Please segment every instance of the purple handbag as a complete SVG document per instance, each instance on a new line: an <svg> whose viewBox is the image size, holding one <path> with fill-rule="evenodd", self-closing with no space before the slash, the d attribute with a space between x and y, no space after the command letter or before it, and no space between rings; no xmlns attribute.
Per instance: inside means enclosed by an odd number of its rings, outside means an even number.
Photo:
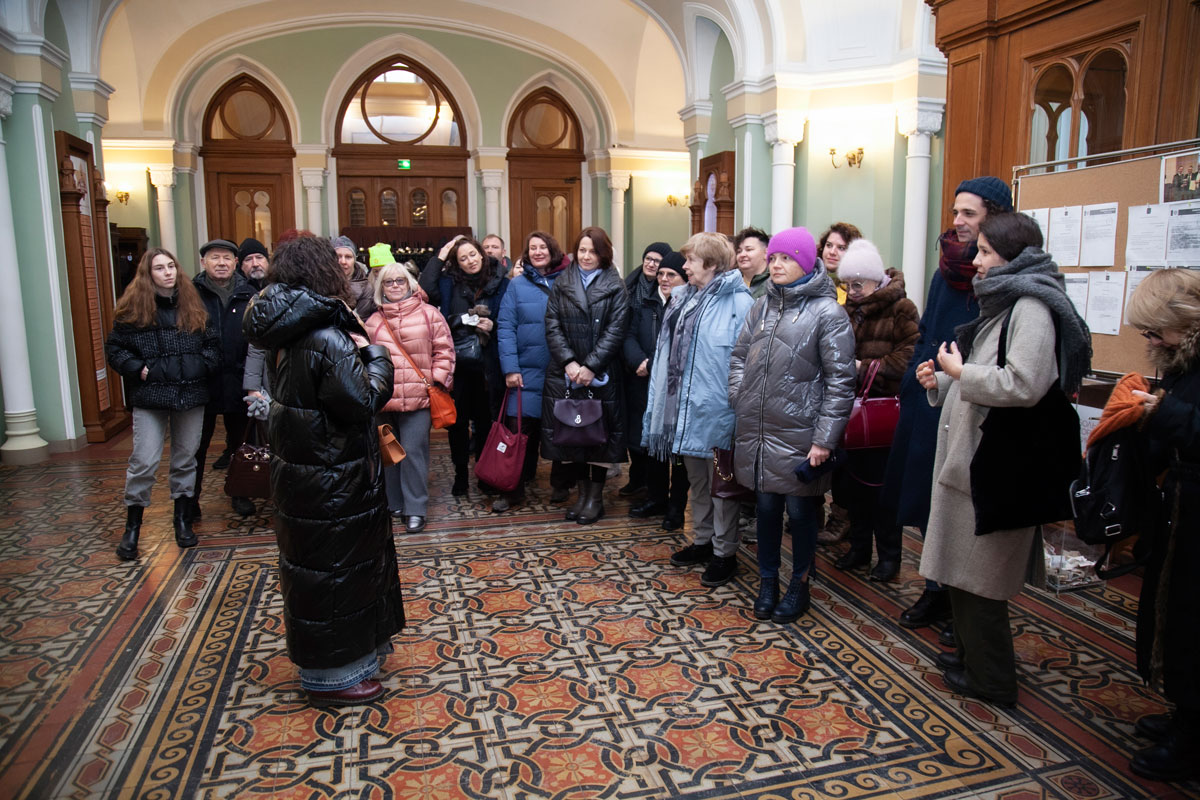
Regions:
<svg viewBox="0 0 1200 800"><path fill-rule="evenodd" d="M572 398L569 386L565 397L555 401L553 408L554 422L551 441L558 447L592 447L605 444L608 437L604 422L602 402L592 396L592 391L588 389L586 398Z"/></svg>

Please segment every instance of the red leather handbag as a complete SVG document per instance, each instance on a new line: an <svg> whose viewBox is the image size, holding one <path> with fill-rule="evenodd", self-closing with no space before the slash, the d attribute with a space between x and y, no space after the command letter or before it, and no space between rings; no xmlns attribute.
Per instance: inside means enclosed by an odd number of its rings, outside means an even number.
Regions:
<svg viewBox="0 0 1200 800"><path fill-rule="evenodd" d="M899 416L900 408L899 398L895 396L879 397L869 397L870 390L879 368L880 361L874 360L868 370L864 387L854 400L854 405L845 430L843 445L846 449L886 448L891 446Z"/></svg>
<svg viewBox="0 0 1200 800"><path fill-rule="evenodd" d="M475 470L478 480L507 493L514 490L520 484L529 437L521 432L522 418L522 391L518 388L517 405L517 432L510 431L502 421L510 388L506 390L501 406L501 418L493 422L482 453L477 460Z"/></svg>

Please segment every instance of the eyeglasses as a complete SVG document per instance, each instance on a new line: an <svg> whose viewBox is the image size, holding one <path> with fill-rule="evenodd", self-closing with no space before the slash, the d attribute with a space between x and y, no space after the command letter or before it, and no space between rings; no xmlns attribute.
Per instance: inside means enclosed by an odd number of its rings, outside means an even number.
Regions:
<svg viewBox="0 0 1200 800"><path fill-rule="evenodd" d="M408 286L408 280L401 278L393 278L391 279L385 279L381 282L384 287L402 286Z"/></svg>
<svg viewBox="0 0 1200 800"><path fill-rule="evenodd" d="M649 264L653 266L660 266L662 259L658 257L652 256L646 256L643 260L645 264Z"/></svg>
<svg viewBox="0 0 1200 800"><path fill-rule="evenodd" d="M852 292L858 293L866 291L869 287L873 289L876 285L876 282L870 281L852 281L847 284L847 289Z"/></svg>
<svg viewBox="0 0 1200 800"><path fill-rule="evenodd" d="M1162 343L1163 338L1160 332L1152 330L1145 330L1141 331L1141 336L1142 336L1153 343L1155 342Z"/></svg>

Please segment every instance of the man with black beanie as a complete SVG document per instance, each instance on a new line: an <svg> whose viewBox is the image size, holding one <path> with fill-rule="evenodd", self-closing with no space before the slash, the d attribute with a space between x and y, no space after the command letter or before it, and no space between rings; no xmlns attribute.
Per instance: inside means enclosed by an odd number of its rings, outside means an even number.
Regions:
<svg viewBox="0 0 1200 800"><path fill-rule="evenodd" d="M269 260L269 254L265 246L256 238L246 237L238 247L237 256L239 268L244 276L256 290L260 290L264 287Z"/></svg>

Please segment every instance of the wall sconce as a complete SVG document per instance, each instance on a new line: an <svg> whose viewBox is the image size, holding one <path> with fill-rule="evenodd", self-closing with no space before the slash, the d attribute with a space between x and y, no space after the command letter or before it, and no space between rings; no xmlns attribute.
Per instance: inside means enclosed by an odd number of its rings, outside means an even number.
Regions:
<svg viewBox="0 0 1200 800"><path fill-rule="evenodd" d="M126 186L122 185L117 190L115 193L115 197L118 202L123 205L128 205L131 195L131 193Z"/></svg>
<svg viewBox="0 0 1200 800"><path fill-rule="evenodd" d="M864 150L861 146L855 149L847 149L843 156L847 166L850 168L860 168L864 158ZM832 165L836 169L840 168L837 155L837 149L831 147L829 151Z"/></svg>
<svg viewBox="0 0 1200 800"><path fill-rule="evenodd" d="M671 207L685 207L689 206L690 200L690 195L688 192L684 192L681 196L672 195L668 195L666 199L667 205Z"/></svg>

